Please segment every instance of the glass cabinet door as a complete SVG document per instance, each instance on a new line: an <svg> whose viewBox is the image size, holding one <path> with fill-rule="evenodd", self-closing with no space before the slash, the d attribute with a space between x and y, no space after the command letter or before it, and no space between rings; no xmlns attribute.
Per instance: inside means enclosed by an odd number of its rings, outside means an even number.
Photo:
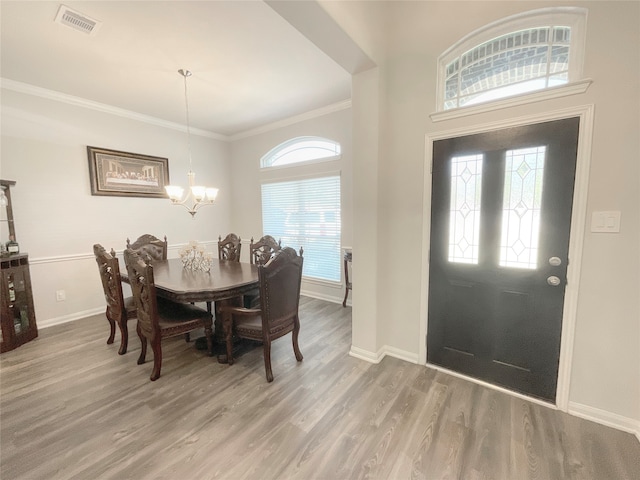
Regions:
<svg viewBox="0 0 640 480"><path fill-rule="evenodd" d="M1 268L1 295L2 299L1 318L1 333L0 352L11 350L37 337L37 329L32 294L27 254L4 257L0 260Z"/></svg>
<svg viewBox="0 0 640 480"><path fill-rule="evenodd" d="M13 324L14 331L16 335L20 335L28 330L30 325L28 308L29 302L27 296L25 277L24 270L19 269L6 272L6 280L8 288L8 305Z"/></svg>

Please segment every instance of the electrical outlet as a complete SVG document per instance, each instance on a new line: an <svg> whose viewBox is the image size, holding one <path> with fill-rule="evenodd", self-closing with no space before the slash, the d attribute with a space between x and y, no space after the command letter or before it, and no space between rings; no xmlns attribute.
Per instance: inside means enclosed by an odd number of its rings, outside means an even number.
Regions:
<svg viewBox="0 0 640 480"><path fill-rule="evenodd" d="M66 300L66 294L65 290L57 290L56 293L56 301L60 302Z"/></svg>

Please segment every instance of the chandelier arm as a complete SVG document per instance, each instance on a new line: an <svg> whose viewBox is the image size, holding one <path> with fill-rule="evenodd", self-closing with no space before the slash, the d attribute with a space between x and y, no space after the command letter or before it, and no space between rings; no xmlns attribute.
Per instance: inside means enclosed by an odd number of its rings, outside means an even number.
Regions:
<svg viewBox="0 0 640 480"><path fill-rule="evenodd" d="M200 207L204 205L208 205L216 203L215 201L210 199L198 201L192 200L190 191L187 196L181 201L173 200L171 201L173 205L180 205L184 206L187 210L196 210ZM193 207L188 207L187 204L189 200L193 201Z"/></svg>

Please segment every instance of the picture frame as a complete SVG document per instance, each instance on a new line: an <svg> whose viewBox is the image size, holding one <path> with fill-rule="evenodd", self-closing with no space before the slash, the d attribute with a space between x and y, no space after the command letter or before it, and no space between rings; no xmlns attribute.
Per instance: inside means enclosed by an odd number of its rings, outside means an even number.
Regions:
<svg viewBox="0 0 640 480"><path fill-rule="evenodd" d="M91 191L91 195L104 196L116 196L135 197L168 198L164 187L169 184L168 158L166 158L87 146Z"/></svg>

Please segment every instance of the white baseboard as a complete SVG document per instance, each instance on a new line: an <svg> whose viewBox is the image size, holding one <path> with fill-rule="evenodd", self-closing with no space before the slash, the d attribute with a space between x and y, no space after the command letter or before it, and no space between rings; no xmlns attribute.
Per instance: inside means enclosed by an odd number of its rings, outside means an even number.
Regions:
<svg viewBox="0 0 640 480"><path fill-rule="evenodd" d="M46 328L57 325L67 323L69 322L105 312L105 306L98 307L82 311L76 312L67 315L41 320L39 317L37 323L39 329ZM321 295L311 292L301 292L302 295L323 300L334 303L342 303L342 300L335 297Z"/></svg>
<svg viewBox="0 0 640 480"><path fill-rule="evenodd" d="M418 362L418 355L413 353L409 352L386 345L374 353L352 345L350 350L349 355L375 364L379 363L387 355L407 362L417 364Z"/></svg>
<svg viewBox="0 0 640 480"><path fill-rule="evenodd" d="M418 358L419 358L418 354L405 351L391 346L385 345L382 350L384 355L387 355L411 363L418 364Z"/></svg>
<svg viewBox="0 0 640 480"><path fill-rule="evenodd" d="M352 345L350 350L349 355L362 360L366 361L370 363L378 364L385 357L381 350L375 353L356 347Z"/></svg>
<svg viewBox="0 0 640 480"><path fill-rule="evenodd" d="M575 416L601 424L613 428L633 434L640 440L640 421L593 407L574 402L569 402L568 413Z"/></svg>
<svg viewBox="0 0 640 480"><path fill-rule="evenodd" d="M330 295L323 294L315 292L305 289L301 289L300 295L304 296L338 304L338 303L342 304L342 298L340 298Z"/></svg>
<svg viewBox="0 0 640 480"><path fill-rule="evenodd" d="M48 328L49 327L66 323L91 316L105 312L105 306L101 306L93 309L77 312L63 316L42 320L38 319L37 322L38 329Z"/></svg>

